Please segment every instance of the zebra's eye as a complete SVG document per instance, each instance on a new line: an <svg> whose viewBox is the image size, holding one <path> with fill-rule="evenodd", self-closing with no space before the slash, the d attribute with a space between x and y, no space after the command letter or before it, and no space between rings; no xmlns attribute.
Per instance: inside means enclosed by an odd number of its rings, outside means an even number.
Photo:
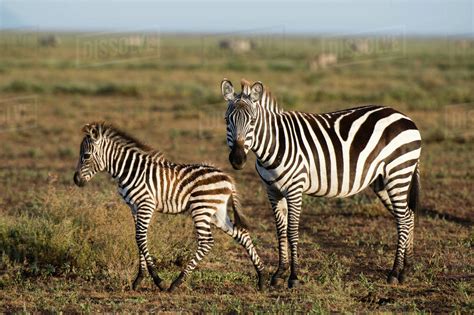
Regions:
<svg viewBox="0 0 474 315"><path fill-rule="evenodd" d="M90 159L91 155L90 153L84 153L83 158L87 160L88 159Z"/></svg>

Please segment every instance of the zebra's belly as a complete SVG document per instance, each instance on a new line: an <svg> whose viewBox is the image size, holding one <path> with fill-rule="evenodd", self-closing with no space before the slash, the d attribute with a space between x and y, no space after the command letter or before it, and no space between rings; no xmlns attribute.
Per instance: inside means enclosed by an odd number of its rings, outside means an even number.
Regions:
<svg viewBox="0 0 474 315"><path fill-rule="evenodd" d="M343 198L351 196L357 194L361 191L365 189L367 187L364 187L358 190L345 193L337 192L323 192L319 190L309 190L304 191L305 194L311 196L316 197L335 198Z"/></svg>
<svg viewBox="0 0 474 315"><path fill-rule="evenodd" d="M356 181L350 176L346 176L346 179L342 172L323 172L320 170L312 169L308 174L304 193L311 196L324 197L330 198L337 197L348 197L357 194L369 186L378 176L383 174L384 163L380 163L378 169L368 176L363 177ZM352 173L349 169L348 174Z"/></svg>

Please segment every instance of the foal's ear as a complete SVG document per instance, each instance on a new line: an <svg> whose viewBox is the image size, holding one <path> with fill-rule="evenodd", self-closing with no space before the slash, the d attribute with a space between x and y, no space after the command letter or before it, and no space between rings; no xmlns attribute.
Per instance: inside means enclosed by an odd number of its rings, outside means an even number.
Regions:
<svg viewBox="0 0 474 315"><path fill-rule="evenodd" d="M99 129L97 125L98 124L86 124L82 129L82 130L86 135L90 136L91 139L95 141L96 140L98 140L99 136Z"/></svg>
<svg viewBox="0 0 474 315"><path fill-rule="evenodd" d="M260 81L256 81L251 87L250 96L250 98L252 102L256 102L260 100L263 94L264 88L263 89L263 85Z"/></svg>
<svg viewBox="0 0 474 315"><path fill-rule="evenodd" d="M229 80L225 79L221 82L221 91L223 96L226 101L230 101L234 99L235 98L233 85L232 84Z"/></svg>

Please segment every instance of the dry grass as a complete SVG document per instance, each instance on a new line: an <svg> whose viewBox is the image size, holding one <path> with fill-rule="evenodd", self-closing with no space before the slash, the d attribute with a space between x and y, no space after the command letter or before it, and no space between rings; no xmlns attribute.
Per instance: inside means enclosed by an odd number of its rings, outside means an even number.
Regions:
<svg viewBox="0 0 474 315"><path fill-rule="evenodd" d="M473 135L472 130L474 93L471 86L474 75L474 53L453 51L452 43L440 41L407 41L405 50L386 60L373 55L345 60L346 64L316 72L307 72L306 62L322 45L315 39L284 39L286 50L279 46L282 40L274 39L270 48L263 46L245 56L228 55L214 48L212 38L162 38L160 58L90 67L75 67L75 35L65 35L59 48L32 48L23 42L19 47L9 46L0 52L1 149L0 156L0 311L57 311L80 312L115 311L271 312L392 311L472 312L473 255ZM415 244L416 258L415 271L406 285L389 286L384 282L395 252L395 222L371 193L341 200L305 198L301 226L301 275L304 285L296 290L278 288L256 293L253 267L241 248L216 229L216 246L178 293L160 293L148 278L139 293L127 290L137 268L131 214L116 193L116 189L106 176L100 176L82 190L73 186L72 175L76 164L81 126L91 120L106 120L126 129L175 160L185 162L211 162L235 176L247 216L254 221L251 232L269 272L276 267L277 257L275 231L271 212L258 176L250 164L242 173L231 170L228 163L223 117L225 105L220 96L219 83L224 76L236 81L243 77L263 81L280 97L285 108L321 112L367 103L382 103L393 106L409 114L419 124L424 140L422 163L423 202ZM171 281L193 253L195 246L192 225L188 216L156 215L150 231L151 249L164 279Z"/></svg>

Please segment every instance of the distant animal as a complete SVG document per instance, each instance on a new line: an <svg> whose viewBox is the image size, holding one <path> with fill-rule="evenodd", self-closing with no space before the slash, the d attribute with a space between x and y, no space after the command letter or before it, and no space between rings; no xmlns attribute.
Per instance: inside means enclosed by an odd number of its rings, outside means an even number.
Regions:
<svg viewBox="0 0 474 315"><path fill-rule="evenodd" d="M321 53L314 58L309 62L309 66L311 70L315 70L324 69L331 65L337 64L337 56L336 54L328 53Z"/></svg>
<svg viewBox="0 0 474 315"><path fill-rule="evenodd" d="M82 187L99 172L107 172L117 181L119 193L131 209L136 229L136 240L139 251L139 270L132 287L135 291L142 280L147 269L156 284L161 290L165 289L148 249L147 240L147 230L154 211L175 214L189 210L196 228L198 246L194 257L169 287L169 291L176 289L210 250L215 242L210 228L212 223L232 237L246 249L257 272L259 289L263 287L263 265L255 249L240 212L240 208L234 184L230 176L215 167L202 164L177 164L168 160L159 152L152 149L121 130L105 123L91 123L83 127L84 137L80 146L80 154L74 178L75 185ZM227 205L231 201L234 213L234 224L230 219L227 212Z"/></svg>
<svg viewBox="0 0 474 315"><path fill-rule="evenodd" d="M254 43L248 40L242 39L224 39L219 42L219 47L222 49L226 49L230 50L235 53L244 53L249 51L253 49L255 45Z"/></svg>
<svg viewBox="0 0 474 315"><path fill-rule="evenodd" d="M363 54L368 54L370 50L368 40L364 39L353 39L351 40L350 41L350 47L353 52Z"/></svg>
<svg viewBox="0 0 474 315"><path fill-rule="evenodd" d="M55 47L59 45L60 43L60 42L59 38L55 35L49 34L51 35L46 35L39 38L38 41L39 45L43 47Z"/></svg>
<svg viewBox="0 0 474 315"><path fill-rule="evenodd" d="M413 262L413 241L415 212L418 206L420 185L419 170L419 161L421 149L421 136L414 122L405 115L389 107L371 105L323 114L317 114L282 110L270 92L259 82L252 84L242 79L240 94L235 93L231 82L225 79L221 83L222 94L228 105L225 116L227 127L227 143L230 149L229 160L235 170L243 169L249 150L253 151L257 157L256 169L266 188L276 222L279 247L279 265L272 277L271 285L282 283L288 264L288 242L291 254L291 270L288 282L289 288L298 285L298 231L303 194L321 197L349 197L368 187L372 188L385 206L394 215L397 224L398 240L394 264L388 278L389 283L403 282Z"/></svg>

